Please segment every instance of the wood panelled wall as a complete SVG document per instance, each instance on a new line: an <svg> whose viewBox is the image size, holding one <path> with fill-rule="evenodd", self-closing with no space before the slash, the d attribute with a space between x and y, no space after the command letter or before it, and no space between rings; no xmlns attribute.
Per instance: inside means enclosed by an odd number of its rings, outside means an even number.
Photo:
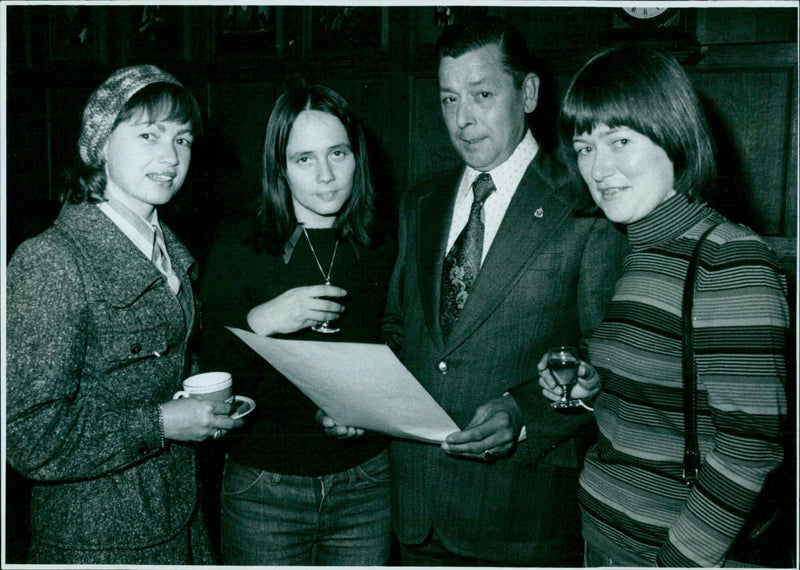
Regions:
<svg viewBox="0 0 800 570"><path fill-rule="evenodd" d="M598 48L636 33L621 24L616 7L524 6L524 1L498 7L455 7L444 13L434 6L349 8L297 6L262 7L262 32L246 32L226 21L226 11L242 7L198 6L7 6L7 185L9 254L20 241L45 227L57 212L61 173L74 157L82 106L93 89L116 67L151 61L172 72L193 89L206 115L206 135L196 148L190 179L171 208L183 218L171 220L190 244L202 248L219 216L249 205L258 193L264 128L271 105L285 88L303 82L323 82L343 94L362 117L368 132L374 178L386 208L386 223L392 224L392 205L401 191L445 165L457 163L439 114L433 45L443 22L473 15L499 15L517 24L542 60L542 102L532 125L538 137L550 141L557 102L573 72ZM797 169L797 10L792 8L725 8L683 8L679 40L664 40L684 61L708 107L720 151L721 192L714 198L730 216L773 238L792 238L796 235ZM663 29L643 32L647 37L660 39Z"/></svg>

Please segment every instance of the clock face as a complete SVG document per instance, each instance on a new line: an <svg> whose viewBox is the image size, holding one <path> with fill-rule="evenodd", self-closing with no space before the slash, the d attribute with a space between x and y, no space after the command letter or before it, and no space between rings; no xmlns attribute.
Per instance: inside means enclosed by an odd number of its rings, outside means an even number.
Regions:
<svg viewBox="0 0 800 570"><path fill-rule="evenodd" d="M660 7L650 7L641 6L637 7L623 7L622 10L633 18L645 20L655 18L665 13L670 8Z"/></svg>
<svg viewBox="0 0 800 570"><path fill-rule="evenodd" d="M640 4L636 6L621 7L616 11L621 20L631 26L648 28L662 25L671 20L678 13L678 9L674 8L653 6L645 6Z"/></svg>

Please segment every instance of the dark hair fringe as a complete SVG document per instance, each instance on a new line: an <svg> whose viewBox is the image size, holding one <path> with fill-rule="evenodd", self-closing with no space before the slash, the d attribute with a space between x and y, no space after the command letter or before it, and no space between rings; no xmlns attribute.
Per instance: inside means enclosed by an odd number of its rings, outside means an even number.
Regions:
<svg viewBox="0 0 800 570"><path fill-rule="evenodd" d="M603 123L612 128L623 126L628 127L647 137L666 152L673 164L675 175L675 190L688 195L697 195L712 185L716 175L713 140L701 104L689 78L679 63L667 52L649 43L624 45L600 51L586 62L572 79L561 104L557 127L561 148L571 171L577 168L571 140L575 134L591 132L597 124Z"/></svg>
<svg viewBox="0 0 800 570"><path fill-rule="evenodd" d="M197 101L188 89L182 86L165 82L157 82L146 86L134 94L126 103L117 116L111 130L121 123L139 114L143 114L151 120L155 118L166 121L173 121L179 123L191 123L194 136L202 135L202 119Z"/></svg>

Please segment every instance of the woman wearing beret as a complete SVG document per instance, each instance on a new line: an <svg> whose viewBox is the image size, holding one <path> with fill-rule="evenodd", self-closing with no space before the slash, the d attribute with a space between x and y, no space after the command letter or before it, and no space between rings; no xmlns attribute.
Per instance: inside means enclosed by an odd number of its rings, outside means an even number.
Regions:
<svg viewBox="0 0 800 570"><path fill-rule="evenodd" d="M11 466L33 481L31 501L31 546L27 562L41 564L187 564L212 562L207 532L198 513L194 450L189 444L239 426L243 421L229 418L230 403L171 398L193 369L186 346L197 325L197 308L192 288L196 272L194 260L178 239L158 218L157 207L167 203L183 184L190 163L193 135L201 126L196 100L174 77L153 66L141 65L115 71L91 96L85 108L78 146L82 167L73 187L64 192L64 206L52 227L21 245L13 255L7 272L7 459Z"/></svg>

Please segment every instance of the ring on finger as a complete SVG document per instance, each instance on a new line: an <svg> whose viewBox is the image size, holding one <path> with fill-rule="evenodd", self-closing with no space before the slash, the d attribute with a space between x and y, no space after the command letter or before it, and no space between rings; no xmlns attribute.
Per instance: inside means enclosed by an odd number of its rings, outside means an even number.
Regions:
<svg viewBox="0 0 800 570"><path fill-rule="evenodd" d="M216 429L213 435L213 439L219 439L223 434L223 430L221 429Z"/></svg>
<svg viewBox="0 0 800 570"><path fill-rule="evenodd" d="M493 458L493 454L488 450L485 450L482 455L482 459L485 461L488 461Z"/></svg>

